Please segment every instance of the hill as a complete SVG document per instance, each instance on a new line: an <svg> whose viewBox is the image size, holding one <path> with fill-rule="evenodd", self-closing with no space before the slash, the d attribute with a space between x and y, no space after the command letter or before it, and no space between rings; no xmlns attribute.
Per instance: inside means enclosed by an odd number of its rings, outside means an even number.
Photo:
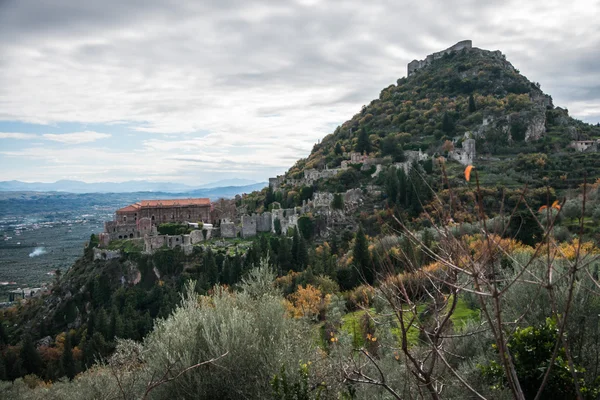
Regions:
<svg viewBox="0 0 600 400"><path fill-rule="evenodd" d="M581 183L584 174L600 176L600 166L594 153L580 153L569 146L573 141L596 140L600 138L600 127L584 123L570 117L566 108L555 107L551 97L543 92L539 83L530 82L505 57L500 51L489 51L476 48L466 48L461 50L448 52L381 91L380 96L314 146L309 158L298 161L285 176L289 178L301 178L307 169L337 168L350 152L368 153L373 157L390 157L395 160L403 160L403 150L421 150L431 156L447 156L450 150L461 149L465 140L474 139L476 149L474 163L489 182L512 186L539 182L546 176L555 187L569 187Z"/></svg>

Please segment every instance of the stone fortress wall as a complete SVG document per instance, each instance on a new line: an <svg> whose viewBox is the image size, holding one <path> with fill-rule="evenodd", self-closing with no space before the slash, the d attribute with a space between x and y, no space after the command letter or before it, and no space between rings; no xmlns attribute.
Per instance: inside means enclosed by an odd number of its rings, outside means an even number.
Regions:
<svg viewBox="0 0 600 400"><path fill-rule="evenodd" d="M410 62L407 66L407 76L412 75L415 71L431 64L432 61L442 58L446 54L465 49L472 49L472 40L463 40L448 48L442 51L430 54L423 60L414 60Z"/></svg>

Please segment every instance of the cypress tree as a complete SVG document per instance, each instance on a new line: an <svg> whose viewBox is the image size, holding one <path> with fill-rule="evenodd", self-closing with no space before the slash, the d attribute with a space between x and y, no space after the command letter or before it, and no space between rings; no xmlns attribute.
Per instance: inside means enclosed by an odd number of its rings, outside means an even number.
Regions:
<svg viewBox="0 0 600 400"><path fill-rule="evenodd" d="M363 279L369 284L373 285L375 276L368 247L368 242L361 226L360 225L355 237L355 244L353 250L353 254L354 264L358 271L362 279Z"/></svg>
<svg viewBox="0 0 600 400"><path fill-rule="evenodd" d="M219 279L218 269L214 255L210 249L206 253L204 260L204 267L206 274L208 280L211 285L218 283Z"/></svg>
<svg viewBox="0 0 600 400"><path fill-rule="evenodd" d="M475 101L472 93L469 97L468 110L471 114L472 113L476 111L476 106Z"/></svg>
<svg viewBox="0 0 600 400"><path fill-rule="evenodd" d="M109 336L108 334L109 341L123 336L123 322L118 310L116 306L113 306L111 313L109 328Z"/></svg>
<svg viewBox="0 0 600 400"><path fill-rule="evenodd" d="M340 210L343 210L344 208L344 201L343 196L339 193L335 193L333 197L332 204L331 203L332 208Z"/></svg>
<svg viewBox="0 0 600 400"><path fill-rule="evenodd" d="M61 365L63 374L67 376L71 380L73 379L76 373L76 368L72 350L71 335L67 333L65 341L63 353L61 359Z"/></svg>
<svg viewBox="0 0 600 400"><path fill-rule="evenodd" d="M372 148L369 136L367 132L363 127L359 133L357 141L355 150L360 153L370 153L372 150Z"/></svg>
<svg viewBox="0 0 600 400"><path fill-rule="evenodd" d="M291 254L289 242L287 238L283 237L280 242L279 249L278 257L278 261L280 268L280 274L282 275L286 273L291 269Z"/></svg>
<svg viewBox="0 0 600 400"><path fill-rule="evenodd" d="M334 153L337 155L342 155L343 152L342 149L340 142L337 142L335 146Z"/></svg>
<svg viewBox="0 0 600 400"><path fill-rule="evenodd" d="M451 134L454 130L454 124L449 115L446 111L443 116L442 125L442 131L448 134Z"/></svg>
<svg viewBox="0 0 600 400"><path fill-rule="evenodd" d="M388 198L388 203L391 205L395 205L399 195L399 186L398 175L395 167L390 167L387 172L385 181L386 191Z"/></svg>
<svg viewBox="0 0 600 400"><path fill-rule="evenodd" d="M42 368L42 360L40 355L34 345L29 335L25 335L20 352L20 358L24 372L28 374L34 374L40 376Z"/></svg>

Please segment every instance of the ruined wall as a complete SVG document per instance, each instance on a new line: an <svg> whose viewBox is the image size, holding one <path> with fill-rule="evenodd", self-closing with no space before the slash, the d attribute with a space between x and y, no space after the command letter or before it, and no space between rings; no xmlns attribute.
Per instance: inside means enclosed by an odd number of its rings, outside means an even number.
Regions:
<svg viewBox="0 0 600 400"><path fill-rule="evenodd" d="M312 184L319 179L325 178L325 179L336 176L341 170L339 167L334 169L326 169L322 170L312 169L308 169L304 171L304 175L303 184Z"/></svg>
<svg viewBox="0 0 600 400"><path fill-rule="evenodd" d="M222 238L234 238L237 236L236 233L236 228L234 223L229 221L222 221L220 227L220 233Z"/></svg>
<svg viewBox="0 0 600 400"><path fill-rule="evenodd" d="M600 140L585 140L583 141L572 141L570 145L570 147L575 148L577 151L582 152L597 152L599 147L600 141Z"/></svg>
<svg viewBox="0 0 600 400"><path fill-rule="evenodd" d="M452 151L448 152L448 156L453 159L457 161L463 165L472 165L476 155L475 144L476 143L474 139L465 139L462 144L462 149L460 148L456 149Z"/></svg>
<svg viewBox="0 0 600 400"><path fill-rule="evenodd" d="M272 224L272 214L269 212L264 212L264 213L255 217L256 219L256 228L257 232L271 232Z"/></svg>
<svg viewBox="0 0 600 400"><path fill-rule="evenodd" d="M314 207L330 207L332 202L333 202L334 195L333 193L325 192L315 192L313 195L313 203Z"/></svg>
<svg viewBox="0 0 600 400"><path fill-rule="evenodd" d="M442 58L446 54L465 49L472 49L472 40L463 40L448 48L442 51L433 53L429 55L423 60L414 60L410 62L407 66L407 76L409 76L417 70L422 68L431 64L432 61Z"/></svg>
<svg viewBox="0 0 600 400"><path fill-rule="evenodd" d="M93 259L96 260L106 260L117 259L121 257L121 253L120 250L109 250L97 248L93 248Z"/></svg>
<svg viewBox="0 0 600 400"><path fill-rule="evenodd" d="M105 221L105 228L104 232L110 236L110 240L116 240L139 237L136 222L128 223L124 223L120 224L115 221Z"/></svg>
<svg viewBox="0 0 600 400"><path fill-rule="evenodd" d="M244 239L245 238L256 236L257 230L256 217L254 216L245 215L243 216L242 217L242 228L241 235Z"/></svg>

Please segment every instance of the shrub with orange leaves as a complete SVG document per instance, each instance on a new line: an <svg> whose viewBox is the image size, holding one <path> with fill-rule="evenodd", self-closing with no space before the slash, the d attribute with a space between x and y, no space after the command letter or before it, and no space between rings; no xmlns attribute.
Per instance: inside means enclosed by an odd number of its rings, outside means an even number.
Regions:
<svg viewBox="0 0 600 400"><path fill-rule="evenodd" d="M587 256L600 254L600 250L594 243L590 242L583 242L580 246L580 242L578 238L574 238L572 242L564 242L559 245L554 251L554 257L559 258L563 258L569 260L573 260L576 258L578 249L579 247L579 258L583 258Z"/></svg>
<svg viewBox="0 0 600 400"><path fill-rule="evenodd" d="M325 295L317 288L309 284L305 287L299 285L297 291L289 296L286 302L286 309L291 316L295 318L307 317L310 318L317 318L327 307L331 300L331 295Z"/></svg>
<svg viewBox="0 0 600 400"><path fill-rule="evenodd" d="M485 258L498 257L505 253L511 253L516 251L533 253L533 249L529 246L525 245L513 238L503 238L495 234L491 234L486 237L480 234L475 235L468 235L463 238L468 243L472 258L479 260Z"/></svg>

